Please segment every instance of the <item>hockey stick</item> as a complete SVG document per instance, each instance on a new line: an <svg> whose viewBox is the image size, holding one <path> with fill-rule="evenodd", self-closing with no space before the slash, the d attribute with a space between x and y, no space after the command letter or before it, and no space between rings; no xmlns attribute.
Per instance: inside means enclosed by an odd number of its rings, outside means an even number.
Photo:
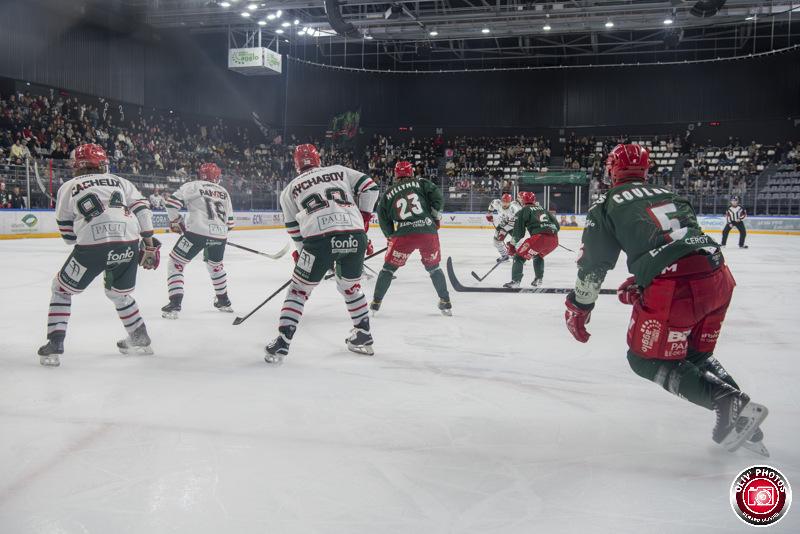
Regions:
<svg viewBox="0 0 800 534"><path fill-rule="evenodd" d="M273 293L254 309L247 314L243 317L236 317L232 324L237 325L241 324L266 304L283 290L291 283L291 278L282 285Z"/></svg>
<svg viewBox="0 0 800 534"><path fill-rule="evenodd" d="M289 243L287 242L281 250L275 253L268 253L262 252L228 241L227 245L243 250L262 256L267 257L271 259L278 259L284 256L289 249Z"/></svg>
<svg viewBox="0 0 800 534"><path fill-rule="evenodd" d="M485 279L502 263L505 263L502 261L497 261L493 267L482 277L478 275L473 271L472 270L471 274L477 281L481 282Z"/></svg>
<svg viewBox="0 0 800 534"><path fill-rule="evenodd" d="M457 292L476 292L499 293L534 293L557 294L566 294L574 290L570 288L554 288L532 287L527 288L523 287L513 288L497 287L484 287L464 286L456 277L453 266L452 258L448 256L447 265L447 269L448 277L453 288ZM615 295L617 291L609 289L601 289L599 294L610 295Z"/></svg>
<svg viewBox="0 0 800 534"><path fill-rule="evenodd" d="M564 246L560 244L558 246L570 252L575 253L575 251Z"/></svg>
<svg viewBox="0 0 800 534"><path fill-rule="evenodd" d="M388 248L389 247L385 247L381 249L366 257L365 257L364 261L366 261L385 252ZM335 276L335 274L329 274L324 277L325 280L329 280Z"/></svg>

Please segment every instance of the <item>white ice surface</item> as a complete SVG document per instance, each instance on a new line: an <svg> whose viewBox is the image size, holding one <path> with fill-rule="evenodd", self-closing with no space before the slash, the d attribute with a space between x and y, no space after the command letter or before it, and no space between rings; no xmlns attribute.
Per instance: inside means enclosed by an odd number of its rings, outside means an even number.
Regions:
<svg viewBox="0 0 800 534"><path fill-rule="evenodd" d="M563 295L453 294L454 317L440 317L430 280L415 258L400 271L373 326L376 357L353 356L343 345L351 324L333 282L324 283L313 293L286 364L276 369L263 363L263 345L274 335L281 299L276 299L243 325L231 327L232 315L215 312L205 266L197 260L188 267L184 309L178 322L161 319L159 309L166 301L165 264L156 272L140 272L137 298L153 340L156 356L121 356L114 347L124 332L98 281L75 300L61 368L41 368L34 352L43 341L51 278L69 252L59 239L0 241L0 533L349 533L520 533L543 532L720 533L752 531L731 512L728 491L735 474L762 459L744 450L732 455L716 449L710 438L714 414L676 398L632 373L624 355L629 309L612 297L602 296L589 327L594 336L586 346L573 341L563 325ZM749 250L728 249L726 257L739 283L716 355L751 396L772 410L763 428L773 456L768 461L800 489L800 363L797 352L800 238L752 235ZM229 248L226 257L231 298L238 313L246 312L288 278L290 258L274 261ZM469 270L487 270L495 256L488 230L443 230L443 256L453 255L462 282L473 284ZM574 255L558 248L547 260L545 286L569 286L575 278ZM287 240L282 230L233 233L234 241L263 250L278 250ZM769 532L800 532L800 503L786 517ZM510 265L502 265L484 284L501 284L509 279ZM605 285L613 288L626 276L622 261ZM564 232L561 243L577 249L580 232ZM175 236L163 236L166 256ZM374 280L364 284L370 297ZM529 264L523 284L532 279Z"/></svg>

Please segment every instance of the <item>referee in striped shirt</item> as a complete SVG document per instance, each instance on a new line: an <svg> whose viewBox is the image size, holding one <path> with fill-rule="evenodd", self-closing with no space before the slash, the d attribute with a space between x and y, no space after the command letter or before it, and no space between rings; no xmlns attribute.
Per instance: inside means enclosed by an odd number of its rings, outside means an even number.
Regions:
<svg viewBox="0 0 800 534"><path fill-rule="evenodd" d="M721 246L725 246L730 232L733 227L737 228L739 233L739 248L749 248L745 245L746 233L746 229L744 224L744 220L747 216L745 209L739 205L739 198L735 196L731 198L730 205L726 212L726 224L723 230Z"/></svg>

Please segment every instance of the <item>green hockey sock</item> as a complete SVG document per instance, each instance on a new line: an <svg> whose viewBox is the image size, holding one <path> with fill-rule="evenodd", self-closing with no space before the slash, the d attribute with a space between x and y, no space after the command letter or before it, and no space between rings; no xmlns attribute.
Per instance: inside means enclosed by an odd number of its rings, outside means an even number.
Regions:
<svg viewBox="0 0 800 534"><path fill-rule="evenodd" d="M512 268L512 281L517 282L521 282L523 275L523 268L525 261L524 259L518 256L514 256Z"/></svg>
<svg viewBox="0 0 800 534"><path fill-rule="evenodd" d="M537 255L532 258L535 277L540 279L543 278L544 270L544 259Z"/></svg>
<svg viewBox="0 0 800 534"><path fill-rule="evenodd" d="M449 294L445 277L445 276L438 264L436 266L430 267L426 267L438 295L440 299L449 300Z"/></svg>
<svg viewBox="0 0 800 534"><path fill-rule="evenodd" d="M385 263L378 276L373 297L373 300L378 301L382 301L390 286L393 278L394 273L398 268L390 264Z"/></svg>
<svg viewBox="0 0 800 534"><path fill-rule="evenodd" d="M628 360L631 367L638 375L654 382L669 392L684 398L693 403L708 409L713 409L712 395L713 383L705 377L705 371L687 359L683 360L663 360L643 358L628 351Z"/></svg>

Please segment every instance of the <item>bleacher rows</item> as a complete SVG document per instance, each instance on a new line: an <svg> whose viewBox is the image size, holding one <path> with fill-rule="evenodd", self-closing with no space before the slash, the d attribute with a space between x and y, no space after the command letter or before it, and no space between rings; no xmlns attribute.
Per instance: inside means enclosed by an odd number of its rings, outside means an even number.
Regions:
<svg viewBox="0 0 800 534"><path fill-rule="evenodd" d="M767 185L757 193L760 200L779 200L800 199L800 171L788 170L777 172L769 178Z"/></svg>

